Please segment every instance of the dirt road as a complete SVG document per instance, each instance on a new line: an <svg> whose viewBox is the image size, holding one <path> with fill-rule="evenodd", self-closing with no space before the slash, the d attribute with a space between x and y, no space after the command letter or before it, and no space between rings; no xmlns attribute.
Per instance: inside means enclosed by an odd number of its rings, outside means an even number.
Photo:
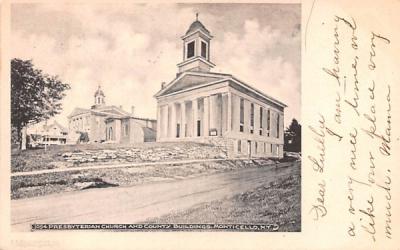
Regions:
<svg viewBox="0 0 400 250"><path fill-rule="evenodd" d="M197 177L189 179L166 182L152 183L129 187L117 187L102 189L92 189L45 196L11 201L11 217L13 230L22 231L30 230L30 224L37 223L137 223L150 218L156 217L179 210L184 210L197 204L229 197L272 181L278 177L289 175L299 170L299 163L294 163L289 167L275 169L270 167L245 169L229 172Z"/></svg>

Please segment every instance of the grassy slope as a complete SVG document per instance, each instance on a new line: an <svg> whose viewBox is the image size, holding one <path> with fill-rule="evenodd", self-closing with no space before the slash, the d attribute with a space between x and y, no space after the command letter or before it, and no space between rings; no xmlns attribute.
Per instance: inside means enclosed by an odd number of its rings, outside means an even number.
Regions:
<svg viewBox="0 0 400 250"><path fill-rule="evenodd" d="M288 232L301 230L301 193L300 168L296 168L292 175L280 178L273 182L261 186L249 191L225 199L197 205L185 211L181 211L146 221L150 223L242 223L249 224L276 223L280 226L278 231L283 231Z"/></svg>

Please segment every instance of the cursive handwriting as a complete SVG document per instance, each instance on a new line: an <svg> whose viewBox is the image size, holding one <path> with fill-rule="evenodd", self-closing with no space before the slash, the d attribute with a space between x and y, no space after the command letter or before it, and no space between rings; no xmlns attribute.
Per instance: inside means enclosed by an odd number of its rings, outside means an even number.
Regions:
<svg viewBox="0 0 400 250"><path fill-rule="evenodd" d="M390 90L390 85L388 85L388 92L386 100L387 100L387 116L386 123L385 134L381 134L377 132L376 118L375 115L376 111L374 103L373 105L372 103L369 110L371 114L364 114L364 118L371 123L368 129L361 129L371 138L380 140L381 144L379 148L380 153L385 156L389 156L391 147L390 148L391 138L391 113ZM370 94L370 98L372 101L374 97L374 93L373 91L375 87L375 83L373 80L373 85L368 90L372 93Z"/></svg>
<svg viewBox="0 0 400 250"><path fill-rule="evenodd" d="M324 116L320 114L320 118L318 121L319 125L319 129L318 130L311 126L309 126L309 128L313 133L315 137L313 137L314 141L317 142L317 149L319 150L319 154L318 159L313 156L309 155L308 158L313 164L313 167L314 171L322 173L324 171L325 161L325 120Z"/></svg>
<svg viewBox="0 0 400 250"><path fill-rule="evenodd" d="M386 238L391 239L392 237L392 230L391 223L392 225L391 215L392 217L391 208L392 208L391 203L392 196L391 195L391 182L390 173L391 173L390 169L387 169L387 174L385 175L385 179L384 186L379 184L376 184L378 187L384 190L385 190L386 194L385 195L386 203L385 210L386 208L385 218L386 216L385 225L385 234Z"/></svg>
<svg viewBox="0 0 400 250"><path fill-rule="evenodd" d="M354 79L353 84L354 82L353 93L354 96L352 97L353 101L350 101L346 99L345 102L351 107L352 107L355 112L356 112L357 116L359 116L358 106L359 96L359 90L358 83L359 85L358 76L358 71L357 67L359 58L357 57L359 56L355 56L352 65L352 67L354 71L353 75Z"/></svg>
<svg viewBox="0 0 400 250"><path fill-rule="evenodd" d="M368 220L367 225L363 224L361 226L371 237L374 242L376 241L375 236L376 231L375 226L374 204L374 199L372 195L371 194L370 199L367 200L368 207L365 209L359 209L359 212L364 216L360 218L360 222L361 220L363 223L363 219L367 219Z"/></svg>
<svg viewBox="0 0 400 250"><path fill-rule="evenodd" d="M311 209L309 213L313 212L314 214L314 220L318 220L323 217L327 215L328 212L326 207L325 206L325 200L326 184L324 180L322 180L318 185L319 189L318 190L319 197L316 200L316 204L313 204Z"/></svg>
<svg viewBox="0 0 400 250"><path fill-rule="evenodd" d="M350 152L351 154L350 163L350 167L354 170L356 170L357 169L356 164L357 154L356 156L357 150L357 138L358 132L356 128L353 128L353 132L350 132L349 134L350 138L350 142L351 146L352 147Z"/></svg>
<svg viewBox="0 0 400 250"><path fill-rule="evenodd" d="M374 60L374 57L376 57L376 53L375 48L376 48L375 39L378 39L382 41L387 44L390 44L390 40L387 38L380 35L378 35L373 32L371 32L371 42L370 49L371 47L370 56L369 62L370 61L368 66L370 70L375 70L376 66L376 64Z"/></svg>

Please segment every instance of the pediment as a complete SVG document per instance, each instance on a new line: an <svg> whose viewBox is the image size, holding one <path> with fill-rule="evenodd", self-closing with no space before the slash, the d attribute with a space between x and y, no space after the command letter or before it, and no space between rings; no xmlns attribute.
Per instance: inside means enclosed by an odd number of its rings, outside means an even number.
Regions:
<svg viewBox="0 0 400 250"><path fill-rule="evenodd" d="M194 87L224 79L226 78L226 75L220 74L197 74L187 73L182 76L177 78L173 81L164 89L155 95L158 96L162 96Z"/></svg>

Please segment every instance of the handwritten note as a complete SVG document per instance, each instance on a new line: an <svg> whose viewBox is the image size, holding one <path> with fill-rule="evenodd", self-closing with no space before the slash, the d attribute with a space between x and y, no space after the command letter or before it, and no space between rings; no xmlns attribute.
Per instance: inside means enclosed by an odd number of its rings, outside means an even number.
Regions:
<svg viewBox="0 0 400 250"><path fill-rule="evenodd" d="M313 119L309 120L306 133L309 137L310 143L309 151L305 154L305 165L311 173L311 180L308 206L305 210L316 225L332 218L340 219L339 230L349 239L363 239L373 244L379 241L393 241L393 231L398 229L393 222L393 216L396 212L393 208L393 184L396 180L393 176L393 145L395 129L393 125L393 100L398 97L392 93L392 86L399 83L391 82L386 59L393 46L392 35L381 30L374 25L370 27L366 23L364 18L362 23L350 13L339 11L316 21L321 31L319 47L322 59L313 67L318 70L320 93L316 93Z"/></svg>

